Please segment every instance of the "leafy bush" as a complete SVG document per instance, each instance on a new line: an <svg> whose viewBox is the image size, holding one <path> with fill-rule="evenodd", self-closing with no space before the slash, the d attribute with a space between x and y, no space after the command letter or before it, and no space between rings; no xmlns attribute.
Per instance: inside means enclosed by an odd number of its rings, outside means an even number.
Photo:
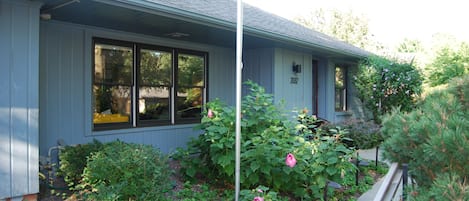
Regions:
<svg viewBox="0 0 469 201"><path fill-rule="evenodd" d="M389 115L384 118L382 132L385 139L383 145L384 151L384 156L388 159L394 162L405 163L409 163L410 174L415 178L419 186L428 187L436 180L438 175L446 173L453 175L459 175L467 182L469 173L469 81L469 75L462 78L457 78L452 80L447 88L428 95L419 108L409 113L405 113L395 110Z"/></svg>
<svg viewBox="0 0 469 201"><path fill-rule="evenodd" d="M109 143L105 144L102 150L93 153L88 159L87 164L83 172L83 179L77 187L84 192L86 200L164 200L166 195L170 188L170 184L169 180L170 170L167 159L157 150L148 145L143 145L126 143L119 141Z"/></svg>
<svg viewBox="0 0 469 201"><path fill-rule="evenodd" d="M103 145L98 140L93 140L93 142L91 143L73 146L67 146L61 151L59 156L60 162L59 174L63 176L65 181L71 190L76 186L80 182L84 168L85 168L88 157L93 153L102 149Z"/></svg>
<svg viewBox="0 0 469 201"><path fill-rule="evenodd" d="M346 138L351 139L343 142L350 147L353 147L357 149L368 149L373 148L380 145L384 140L380 132L380 126L372 121L366 121L359 119L350 119L346 121L333 126L338 127L346 128L348 132L345 135Z"/></svg>
<svg viewBox="0 0 469 201"><path fill-rule="evenodd" d="M251 188L261 185L267 186L278 192L288 192L307 199L320 199L328 181L339 179L346 169L353 169L353 165L349 161L352 151L346 148L339 140L344 134L338 131L335 136L321 136L310 139L311 133L308 129L300 129L310 125L295 126L284 116L282 111L275 106L272 95L266 94L264 89L255 83L248 82L251 93L244 97L242 103L242 131L241 164L240 180L243 186ZM219 179L230 182L234 179L235 165L235 111L233 107L226 106L219 101L214 101L207 104L207 110L198 129L202 129L204 133L189 143L189 150L180 150L179 155L187 158L181 163L183 172L188 176L193 178L199 174L206 176L215 181ZM290 152L299 160L295 167L288 167L285 163L285 158ZM195 157L190 154L197 153Z"/></svg>
<svg viewBox="0 0 469 201"><path fill-rule="evenodd" d="M309 130L309 134L306 134L305 138L309 139L313 139L317 135L329 136L333 136L337 134L337 132L341 132L342 136L341 141L343 143L348 147L354 149L368 149L373 148L379 145L383 140L382 136L379 130L381 126L371 121L366 121L359 119L350 119L344 122L333 124L329 123L317 118L315 115L311 115L307 114L307 110L305 109L299 113L297 119L300 124L297 125L297 129L303 133L307 130Z"/></svg>
<svg viewBox="0 0 469 201"><path fill-rule="evenodd" d="M392 107L400 107L402 111L411 111L415 105L415 96L419 95L421 92L422 79L420 74L412 64L405 64L379 57L369 57L369 58L360 63L358 71L354 77L354 84L357 89L359 97L367 108L373 113L373 118L379 124L381 115L391 111Z"/></svg>

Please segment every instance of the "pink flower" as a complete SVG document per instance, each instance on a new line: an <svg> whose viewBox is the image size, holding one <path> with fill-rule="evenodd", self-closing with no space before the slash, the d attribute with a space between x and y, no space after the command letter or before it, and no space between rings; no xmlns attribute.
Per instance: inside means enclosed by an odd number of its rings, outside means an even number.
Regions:
<svg viewBox="0 0 469 201"><path fill-rule="evenodd" d="M208 111L207 117L208 115L208 118L212 118L213 116L213 112L210 108Z"/></svg>
<svg viewBox="0 0 469 201"><path fill-rule="evenodd" d="M262 189L258 189L256 190L260 193L263 193L263 190Z"/></svg>
<svg viewBox="0 0 469 201"><path fill-rule="evenodd" d="M256 197L252 200L255 201L264 201L264 198L257 196L259 197Z"/></svg>
<svg viewBox="0 0 469 201"><path fill-rule="evenodd" d="M286 162L286 165L292 168L295 166L297 161L296 160L293 154L289 153L286 157L285 164Z"/></svg>

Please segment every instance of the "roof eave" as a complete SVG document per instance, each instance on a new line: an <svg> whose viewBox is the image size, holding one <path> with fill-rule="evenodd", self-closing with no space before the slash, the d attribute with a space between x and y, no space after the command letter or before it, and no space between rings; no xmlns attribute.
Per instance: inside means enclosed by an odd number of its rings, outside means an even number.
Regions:
<svg viewBox="0 0 469 201"><path fill-rule="evenodd" d="M339 54L344 56L353 57L358 59L362 59L367 57L371 55L372 53L367 52L363 50L361 54L357 53L340 50L336 48L331 48L331 47L298 39L293 37L290 37L273 33L245 26L246 28L245 27L246 32L251 33L251 35L255 35L257 36L270 38L276 40L280 42L287 42L295 45L296 46L304 48L311 49L317 48L331 53Z"/></svg>
<svg viewBox="0 0 469 201"><path fill-rule="evenodd" d="M214 27L232 31L235 31L236 27L236 23L229 21L220 19L197 13L190 12L186 10L176 8L142 0L94 0L94 1L141 11L149 13L171 17L199 24L208 25ZM371 53L367 54L367 52L363 50L363 54L349 52L319 44L306 41L258 29L244 25L245 34L271 39L281 42L291 43L299 47L311 49L317 48L322 50L341 55L361 59L371 55Z"/></svg>

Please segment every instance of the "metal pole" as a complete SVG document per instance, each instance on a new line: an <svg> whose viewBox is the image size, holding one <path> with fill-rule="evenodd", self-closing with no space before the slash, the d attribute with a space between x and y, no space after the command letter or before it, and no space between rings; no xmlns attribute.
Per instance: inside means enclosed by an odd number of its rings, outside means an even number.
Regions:
<svg viewBox="0 0 469 201"><path fill-rule="evenodd" d="M406 186L407 188L408 180L408 164L404 163L403 165L402 163L402 171L403 171L402 175L403 179L402 177L403 187L402 192L403 192L402 196L404 201L407 199Z"/></svg>
<svg viewBox="0 0 469 201"><path fill-rule="evenodd" d="M235 201L238 201L239 197L240 189L240 163L241 125L241 92L242 82L242 56L243 34L243 15L242 0L237 0L237 18L236 41L236 126L235 133L236 131L235 150L235 162L236 160L235 169Z"/></svg>
<svg viewBox="0 0 469 201"><path fill-rule="evenodd" d="M375 158L376 156L375 160L376 158L375 163L375 167L377 171L378 163L378 158L379 152L378 154L379 146L377 146L376 149L376 153Z"/></svg>
<svg viewBox="0 0 469 201"><path fill-rule="evenodd" d="M355 178L355 185L358 186L359 182L359 174L360 170L359 167L360 169L359 164L359 154L357 151L357 157L355 163L356 161L356 169L357 167Z"/></svg>
<svg viewBox="0 0 469 201"><path fill-rule="evenodd" d="M326 182L326 186L324 188L323 197L324 201L327 201L328 199L327 193L328 189L328 182Z"/></svg>

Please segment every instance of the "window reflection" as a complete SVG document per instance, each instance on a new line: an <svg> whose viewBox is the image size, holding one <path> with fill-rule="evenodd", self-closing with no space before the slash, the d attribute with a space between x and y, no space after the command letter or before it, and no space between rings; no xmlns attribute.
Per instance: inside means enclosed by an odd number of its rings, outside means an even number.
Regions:
<svg viewBox="0 0 469 201"><path fill-rule="evenodd" d="M140 49L139 95L139 101L138 106L139 116L139 120L145 121L152 120L162 120L169 121L171 117L170 114L170 92L172 76L172 53L158 50L144 49Z"/></svg>
<svg viewBox="0 0 469 201"><path fill-rule="evenodd" d="M205 101L205 87L206 53L123 41L93 38L94 52L92 87L93 99L92 105L94 130L114 129L125 128L200 122L202 107Z"/></svg>
<svg viewBox="0 0 469 201"><path fill-rule="evenodd" d="M132 48L123 46L99 44L95 44L94 53L95 51L94 60L94 76L93 95L94 99L93 110L94 111L93 120L94 124L115 123L130 123L131 105L131 98L130 100L132 77L132 65L133 59Z"/></svg>
<svg viewBox="0 0 469 201"><path fill-rule="evenodd" d="M180 118L200 118L203 100L202 93L202 88L195 87L193 88L179 88L177 95L177 101L176 105L178 106L177 111L177 117Z"/></svg>
<svg viewBox="0 0 469 201"><path fill-rule="evenodd" d="M336 67L335 70L335 111L345 111L347 110L346 103L346 95L347 97L346 90L347 86L346 85L346 69L343 67Z"/></svg>
<svg viewBox="0 0 469 201"><path fill-rule="evenodd" d="M178 54L178 83L176 104L177 108L177 118L181 119L185 119L200 118L203 101L204 73L205 59L203 56L187 54Z"/></svg>

